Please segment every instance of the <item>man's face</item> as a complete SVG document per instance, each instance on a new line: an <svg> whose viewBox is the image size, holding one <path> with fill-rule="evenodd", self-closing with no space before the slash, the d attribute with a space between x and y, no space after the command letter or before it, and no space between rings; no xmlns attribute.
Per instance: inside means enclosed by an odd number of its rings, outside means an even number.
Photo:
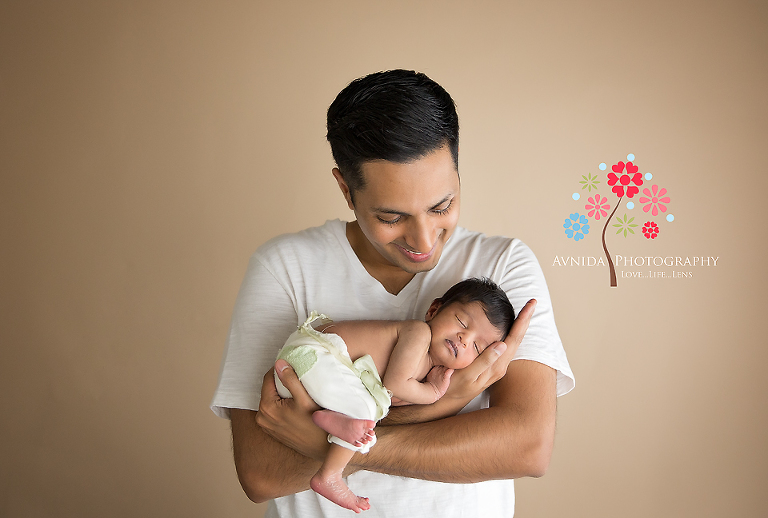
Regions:
<svg viewBox="0 0 768 518"><path fill-rule="evenodd" d="M480 303L474 302L467 304L456 302L442 308L439 303L434 302L427 314L426 319L431 329L432 335L429 350L429 354L434 364L456 369L464 368L470 364L491 344L503 339L502 332L493 326L488 319Z"/></svg>
<svg viewBox="0 0 768 518"><path fill-rule="evenodd" d="M354 205L341 180L340 185L350 206L354 211L359 227L367 242L362 253L358 253L363 264L378 266L395 266L404 271L412 274L430 270L436 266L445 244L457 225L459 216L460 181L447 145L418 160L404 164L382 161L367 162L362 167L366 187L354 193ZM340 175L335 170L334 175L340 180Z"/></svg>

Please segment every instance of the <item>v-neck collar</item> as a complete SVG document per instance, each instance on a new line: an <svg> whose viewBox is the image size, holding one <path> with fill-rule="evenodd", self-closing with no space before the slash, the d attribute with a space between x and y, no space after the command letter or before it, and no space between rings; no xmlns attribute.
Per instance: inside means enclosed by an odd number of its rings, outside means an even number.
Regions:
<svg viewBox="0 0 768 518"><path fill-rule="evenodd" d="M333 232L355 273L355 278L364 281L367 288L378 294L382 291L394 306L401 306L405 301L412 300L412 296L417 293L427 272L422 272L416 273L412 279L395 295L386 290L382 283L372 276L366 269L353 249L347 237L346 232L347 222L340 220L334 220Z"/></svg>

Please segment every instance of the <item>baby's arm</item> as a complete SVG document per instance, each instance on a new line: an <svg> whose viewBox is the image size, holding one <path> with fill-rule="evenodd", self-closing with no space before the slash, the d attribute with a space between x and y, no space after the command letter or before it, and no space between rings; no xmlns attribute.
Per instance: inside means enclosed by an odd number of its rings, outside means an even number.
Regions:
<svg viewBox="0 0 768 518"><path fill-rule="evenodd" d="M384 385L393 393L395 397L413 404L432 404L445 394L450 382L450 378L453 371L442 366L436 366L433 370L428 356L428 352L431 338L431 330L425 322L417 321L407 321L402 324L398 332L398 336L383 378ZM419 382L426 376L425 382Z"/></svg>

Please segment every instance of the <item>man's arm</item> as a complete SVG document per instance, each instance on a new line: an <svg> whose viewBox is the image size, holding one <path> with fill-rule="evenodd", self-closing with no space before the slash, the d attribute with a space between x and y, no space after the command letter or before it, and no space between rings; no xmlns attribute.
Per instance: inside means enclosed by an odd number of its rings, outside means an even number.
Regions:
<svg viewBox="0 0 768 518"><path fill-rule="evenodd" d="M247 496L254 502L259 503L281 496L298 492L308 489L310 479L320 466L320 462L307 458L269 436L256 423L257 412L243 409L231 409L231 423L235 466L240 483Z"/></svg>
<svg viewBox="0 0 768 518"><path fill-rule="evenodd" d="M510 362L525 334L536 304L532 299L523 307L504 342L490 347L468 367L454 374L471 378L477 388L490 385L490 408L480 410L435 421L398 426L381 426L377 428L378 445L365 455L356 454L351 463L354 467L395 475L454 483L470 483L493 479L519 478L525 476L542 476L547 469L553 448L556 416L556 370L535 361L521 360Z"/></svg>
<svg viewBox="0 0 768 518"><path fill-rule="evenodd" d="M357 468L403 476L455 483L468 483L486 480L527 476L542 476L547 469L553 448L556 412L556 371L538 362L519 360L510 365L506 375L491 387L491 407L431 422L399 426L377 426L378 445L365 455L356 454L351 463Z"/></svg>
<svg viewBox="0 0 768 518"><path fill-rule="evenodd" d="M240 409L230 409L235 465L241 485L249 498L258 503L308 489L310 478L318 470L328 448L327 433L316 426L311 419L311 414L319 408L306 392L293 371L284 360L279 360L276 365L278 369L290 371L296 380L285 380L294 398L282 399L277 392L274 381L274 372L271 368L264 377L262 389L262 403L258 412ZM283 437L288 446L270 437L258 423L268 427L278 416L289 419L280 423L292 433ZM306 441L319 446L316 459L309 458L296 451L296 441Z"/></svg>
<svg viewBox="0 0 768 518"><path fill-rule="evenodd" d="M524 333L533 310L533 304L529 304L520 314L507 340L509 348L477 377L477 383L493 383L497 371L508 368L504 377L491 388L491 408L427 423L398 426L382 426L376 429L379 442L367 455L356 454L350 466L351 470L363 469L404 476L447 482L472 482L491 479L542 475L548 465L552 450L555 424L556 371L540 363L521 360L509 363ZM308 398L294 372L289 367L280 374L281 380L299 401L274 399L267 392L275 388L265 376L261 411L256 414L256 422L265 434L250 433L251 438L261 441L258 445L241 449L245 457L236 456L238 471L246 493L260 501L296 492L307 488L307 482L327 450L326 435L311 423L312 408L303 398ZM290 447L262 449L266 434L277 437ZM275 465L285 472L279 480L273 480ZM241 441L233 419L233 430L235 445ZM292 449L300 452L306 457L298 456Z"/></svg>

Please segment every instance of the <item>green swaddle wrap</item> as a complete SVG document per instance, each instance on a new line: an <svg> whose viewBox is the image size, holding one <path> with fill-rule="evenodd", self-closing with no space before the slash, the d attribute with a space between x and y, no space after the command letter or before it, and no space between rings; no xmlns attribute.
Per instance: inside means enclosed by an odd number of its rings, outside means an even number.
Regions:
<svg viewBox="0 0 768 518"><path fill-rule="evenodd" d="M326 350L340 363L350 370L362 383L365 388L376 403L376 412L372 419L378 421L387 415L390 407L392 394L384 386L371 355L365 355L353 362L349 356L346 346L341 338L337 334L319 332L310 325L318 319L326 323L333 322L325 315L313 311L304 323L298 327L297 334L312 338L314 343L321 345ZM278 359L283 359L291 365L300 380L316 365L318 360L317 351L303 342L289 339L278 355Z"/></svg>

